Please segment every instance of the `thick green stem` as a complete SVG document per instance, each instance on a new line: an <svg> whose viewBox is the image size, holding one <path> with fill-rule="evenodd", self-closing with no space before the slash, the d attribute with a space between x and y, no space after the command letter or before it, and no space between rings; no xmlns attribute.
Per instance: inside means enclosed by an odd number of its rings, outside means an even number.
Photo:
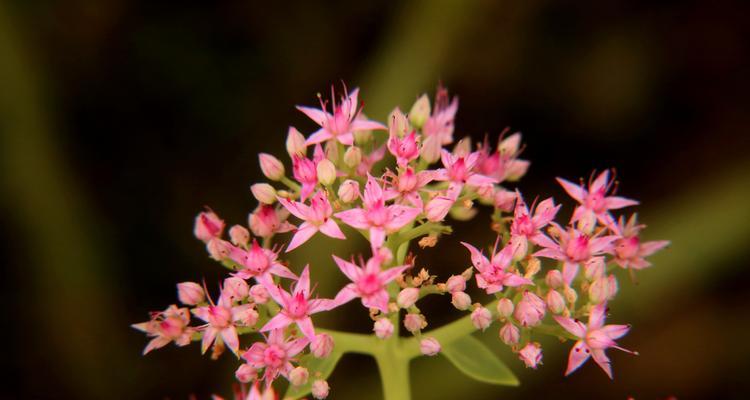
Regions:
<svg viewBox="0 0 750 400"><path fill-rule="evenodd" d="M410 358L404 356L403 352L398 343L402 340L395 337L389 340L389 345L375 356L376 361L380 374L382 383L383 395L385 400L409 400L411 396L409 370L409 366Z"/></svg>

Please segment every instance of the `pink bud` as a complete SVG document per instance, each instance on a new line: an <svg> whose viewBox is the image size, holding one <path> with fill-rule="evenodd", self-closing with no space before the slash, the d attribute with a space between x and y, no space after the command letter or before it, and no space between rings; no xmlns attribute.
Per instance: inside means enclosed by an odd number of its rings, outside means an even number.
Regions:
<svg viewBox="0 0 750 400"><path fill-rule="evenodd" d="M268 300L270 295L267 290L264 286L260 284L256 284L250 288L249 293L255 303L260 304L265 304Z"/></svg>
<svg viewBox="0 0 750 400"><path fill-rule="evenodd" d="M212 210L208 209L209 210L199 213L195 220L194 229L194 235L200 240L206 243L215 238L220 237L225 226L224 221L219 218Z"/></svg>
<svg viewBox="0 0 750 400"><path fill-rule="evenodd" d="M473 310L470 317L473 324L476 329L481 329L482 331L489 327L492 321L492 314L487 308L483 307L478 307L474 310Z"/></svg>
<svg viewBox="0 0 750 400"><path fill-rule="evenodd" d="M391 321L387 318L379 318L374 324L373 330L376 336L380 339L387 339L391 337L394 331L394 327Z"/></svg>
<svg viewBox="0 0 750 400"><path fill-rule="evenodd" d="M495 193L494 204L495 208L505 212L509 212L513 209L517 194L515 192L502 189L498 189Z"/></svg>
<svg viewBox="0 0 750 400"><path fill-rule="evenodd" d="M408 313L404 318L404 325L407 330L412 333L418 332L422 329L427 326L426 320L423 315L414 313Z"/></svg>
<svg viewBox="0 0 750 400"><path fill-rule="evenodd" d="M545 314L545 303L536 295L526 290L523 294L522 298L516 306L514 316L521 324L521 326L530 327L538 325Z"/></svg>
<svg viewBox="0 0 750 400"><path fill-rule="evenodd" d="M517 181L525 175L529 167L530 163L526 160L515 159L509 161L506 167L506 180L512 182Z"/></svg>
<svg viewBox="0 0 750 400"><path fill-rule="evenodd" d="M562 273L558 270L549 270L545 277L545 282L550 288L555 289L561 288L564 284Z"/></svg>
<svg viewBox="0 0 750 400"><path fill-rule="evenodd" d="M282 162L272 155L265 153L259 153L259 159L262 172L267 178L271 180L276 181L280 180L285 174L285 170Z"/></svg>
<svg viewBox="0 0 750 400"><path fill-rule="evenodd" d="M429 99L427 95L423 94L414 104L408 114L411 124L418 129L421 128L429 117L431 111Z"/></svg>
<svg viewBox="0 0 750 400"><path fill-rule="evenodd" d="M203 288L199 284L192 282L182 282L177 285L178 291L178 297L180 302L186 305L196 305L204 301L205 295Z"/></svg>
<svg viewBox="0 0 750 400"><path fill-rule="evenodd" d="M466 293L461 291L457 291L452 293L452 297L451 302L454 307L459 310L467 310L471 305L471 300L470 296Z"/></svg>
<svg viewBox="0 0 750 400"><path fill-rule="evenodd" d="M471 139L468 135L458 141L454 147L453 152L454 156L464 157L468 156L471 151Z"/></svg>
<svg viewBox="0 0 750 400"><path fill-rule="evenodd" d="M417 300L418 300L419 296L419 288L405 288L400 291L397 297L397 305L401 308L408 308L414 305Z"/></svg>
<svg viewBox="0 0 750 400"><path fill-rule="evenodd" d="M512 324L513 323L508 322L500 329L499 334L500 338L505 344L510 346L518 343L520 339L520 332L518 328Z"/></svg>
<svg viewBox="0 0 750 400"><path fill-rule="evenodd" d="M232 245L228 242L224 240L218 238L214 238L207 243L207 249L210 257L215 260L221 261L229 257Z"/></svg>
<svg viewBox="0 0 750 400"><path fill-rule="evenodd" d="M285 209L277 210L272 206L261 204L249 217L249 226L254 235L260 237L268 237L278 232L286 232L294 228L292 225L286 222L286 218L288 217L288 211Z"/></svg>
<svg viewBox="0 0 750 400"><path fill-rule="evenodd" d="M324 358L328 357L333 349L334 345L333 339L330 335L323 333L319 334L318 333L310 344L310 349L313 355L317 358Z"/></svg>
<svg viewBox="0 0 750 400"><path fill-rule="evenodd" d="M304 136L294 127L290 127L288 131L286 142L286 149L290 157L299 156L305 156L306 152L306 145Z"/></svg>
<svg viewBox="0 0 750 400"><path fill-rule="evenodd" d="M273 204L276 200L276 190L270 184L264 183L256 183L251 186L251 191L256 200L264 204Z"/></svg>
<svg viewBox="0 0 750 400"><path fill-rule="evenodd" d="M421 353L428 356L432 356L437 355L441 351L441 347L439 342L435 338L431 337L427 337L420 341L420 349Z"/></svg>
<svg viewBox="0 0 750 400"><path fill-rule="evenodd" d="M508 318L512 314L514 310L514 305L511 299L503 298L498 301L497 310L499 315L504 318Z"/></svg>
<svg viewBox="0 0 750 400"><path fill-rule="evenodd" d="M327 381L318 379L313 382L311 391L314 398L317 399L324 399L328 397L330 389L329 385Z"/></svg>
<svg viewBox="0 0 750 400"><path fill-rule="evenodd" d="M244 299L248 296L249 290L248 285L246 281L240 278L236 277L229 277L224 280L222 291L222 296L231 301L240 301Z"/></svg>
<svg viewBox="0 0 750 400"><path fill-rule="evenodd" d="M515 155L518 151L520 146L521 138L521 133L515 133L501 141L498 145L498 151L503 155L511 156Z"/></svg>
<svg viewBox="0 0 750 400"><path fill-rule="evenodd" d="M606 266L605 262L604 257L599 256L597 257L593 257L586 261L584 265L584 274L587 280L593 281L601 277L605 274Z"/></svg>
<svg viewBox="0 0 750 400"><path fill-rule="evenodd" d="M435 135L426 137L423 141L420 151L420 156L426 163L431 164L435 162L440 159L441 144L439 138Z"/></svg>
<svg viewBox="0 0 750 400"><path fill-rule="evenodd" d="M249 231L244 227L240 225L234 225L230 228L229 233L230 239L233 244L237 246L244 246L248 244L250 237Z"/></svg>
<svg viewBox="0 0 750 400"><path fill-rule="evenodd" d="M563 297L560 293L555 290L550 290L546 296L546 304L550 311L554 314L558 314L562 313L565 309L565 301Z"/></svg>
<svg viewBox="0 0 750 400"><path fill-rule="evenodd" d="M359 183L353 180L345 180L340 186L338 190L338 196L341 201L345 203L350 203L354 201L358 198L360 194L360 190Z"/></svg>
<svg viewBox="0 0 750 400"><path fill-rule="evenodd" d="M336 169L334 165L329 159L325 158L317 163L316 169L318 181L320 183L327 186L333 184L336 178Z"/></svg>
<svg viewBox="0 0 750 400"><path fill-rule="evenodd" d="M448 213L455 202L449 198L445 196L437 196L429 201L425 207L425 213L428 220L434 222L442 221Z"/></svg>
<svg viewBox="0 0 750 400"><path fill-rule="evenodd" d="M452 275L446 282L446 287L447 291L451 293L458 292L462 292L466 290L466 279L459 275Z"/></svg>
<svg viewBox="0 0 750 400"><path fill-rule="evenodd" d="M248 383L252 381L256 378L256 370L250 365L246 363L241 364L235 372L235 376L237 380L243 383Z"/></svg>
<svg viewBox="0 0 750 400"><path fill-rule="evenodd" d="M536 369L541 362L542 356L542 349L538 343L528 343L524 348L519 351L519 358L525 363L526 367Z"/></svg>
<svg viewBox="0 0 750 400"><path fill-rule="evenodd" d="M618 289L616 279L613 274L607 277L603 276L595 280L589 287L589 298L595 305L606 301L614 297Z"/></svg>
<svg viewBox="0 0 750 400"><path fill-rule="evenodd" d="M360 148L355 146L350 146L346 151L343 158L344 162L348 167L352 168L356 168L362 161L362 152Z"/></svg>
<svg viewBox="0 0 750 400"><path fill-rule="evenodd" d="M309 371L303 367L299 366L292 369L289 373L289 379L290 383L294 386L299 386L303 385L308 382L309 375Z"/></svg>
<svg viewBox="0 0 750 400"><path fill-rule="evenodd" d="M495 197L495 188L493 184L489 183L480 185L477 189L477 193L481 201L485 204L493 204Z"/></svg>
<svg viewBox="0 0 750 400"><path fill-rule="evenodd" d="M403 112L397 107L390 113L388 118L389 136L399 138L404 136L409 128L407 119Z"/></svg>
<svg viewBox="0 0 750 400"><path fill-rule="evenodd" d="M244 304L233 308L233 319L238 322L242 325L250 327L254 326L257 323L259 316L258 312L254 309L252 304Z"/></svg>

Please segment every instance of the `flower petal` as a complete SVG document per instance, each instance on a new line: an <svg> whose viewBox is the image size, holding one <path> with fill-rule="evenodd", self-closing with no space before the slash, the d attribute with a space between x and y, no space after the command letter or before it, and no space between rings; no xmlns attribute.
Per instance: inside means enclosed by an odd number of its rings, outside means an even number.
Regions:
<svg viewBox="0 0 750 400"><path fill-rule="evenodd" d="M343 274L352 281L356 281L361 274L361 270L358 266L351 262L345 260L333 255L333 259Z"/></svg>
<svg viewBox="0 0 750 400"><path fill-rule="evenodd" d="M306 139L305 143L306 145L317 144L328 140L334 137L332 133L325 128L321 128L312 134Z"/></svg>
<svg viewBox="0 0 750 400"><path fill-rule="evenodd" d="M262 332L271 331L277 329L281 329L286 327L292 323L293 321L283 313L279 313L268 321L260 330Z"/></svg>
<svg viewBox="0 0 750 400"><path fill-rule="evenodd" d="M319 229L321 233L325 234L327 236L338 239L346 239L345 235L344 235L337 224L334 220L329 218L324 224L320 225L318 229Z"/></svg>
<svg viewBox="0 0 750 400"><path fill-rule="evenodd" d="M319 125L323 126L326 120L331 117L328 113L322 110L310 107L302 106L296 106L297 109L302 112Z"/></svg>
<svg viewBox="0 0 750 400"><path fill-rule="evenodd" d="M585 362L589 359L590 355L590 351L583 341L578 341L573 347L569 353L568 364L565 374L566 376L570 374L576 370Z"/></svg>
<svg viewBox="0 0 750 400"><path fill-rule="evenodd" d="M300 226L295 233L286 250L287 253L293 250L301 245L311 238L318 230L318 228L308 222L304 222Z"/></svg>
<svg viewBox="0 0 750 400"><path fill-rule="evenodd" d="M586 331L586 326L582 322L569 318L558 316L553 316L556 322L567 331L579 338L584 338Z"/></svg>
<svg viewBox="0 0 750 400"><path fill-rule="evenodd" d="M365 229L369 228L370 224L366 217L365 211L360 208L355 208L348 210L337 213L334 215L338 218L343 222L352 227L358 229Z"/></svg>
<svg viewBox="0 0 750 400"><path fill-rule="evenodd" d="M556 179L566 192L574 199L580 203L583 203L584 199L588 194L586 190L580 186L573 183L562 178L556 178Z"/></svg>
<svg viewBox="0 0 750 400"><path fill-rule="evenodd" d="M606 355L604 349L591 349L591 354L594 360L602 369L608 375L610 379L613 379L613 375L609 358Z"/></svg>

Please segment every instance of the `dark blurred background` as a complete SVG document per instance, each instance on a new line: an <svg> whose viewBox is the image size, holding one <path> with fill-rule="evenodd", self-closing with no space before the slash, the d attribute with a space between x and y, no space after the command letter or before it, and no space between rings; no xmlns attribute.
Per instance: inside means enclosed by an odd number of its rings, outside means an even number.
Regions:
<svg viewBox="0 0 750 400"><path fill-rule="evenodd" d="M545 341L544 366L530 372L498 341L494 327L482 336L523 380L519 388L495 387L471 381L439 357L412 364L414 398L627 398L745 398L750 390L746 365L750 356L747 285L750 280L750 161L748 157L748 3L739 0L691 1L532 1L252 2L69 0L0 2L0 212L6 377L0 398L160 399L228 392L235 363L227 357L215 362L199 355L198 347L168 348L141 358L146 338L128 326L176 301L174 283L205 278L213 288L223 272L191 234L193 216L208 204L230 223L243 223L255 204L248 187L261 177L256 155L259 150L281 154L288 124L310 134L314 125L292 107L296 104L318 104L315 95L342 81L361 87L367 115L382 121L395 104L407 110L420 93L431 93L440 80L461 98L456 137L497 135L506 125L523 132L532 167L518 187L529 197L552 195L571 206L552 178L589 176L590 170L617 167L621 194L643 200L639 211L647 239L672 239L673 247L652 258L655 267L640 274L637 286L621 278L622 293L611 306L614 322L631 322L635 328L620 343L641 353L637 358L613 351L614 382L591 364L566 379L562 377L569 345ZM486 218L460 224L454 236L441 242L441 258L434 249L421 253L417 263L444 277L469 265L456 237L485 244L492 241ZM381 397L373 360L347 355L331 380L333 399ZM311 260L323 295L331 295L341 278L324 252L293 254L293 261ZM363 331L370 327L362 307L352 307L320 320L320 325ZM432 314L447 307L448 299L437 299L427 313L433 327L457 316ZM337 243L317 239L324 249Z"/></svg>

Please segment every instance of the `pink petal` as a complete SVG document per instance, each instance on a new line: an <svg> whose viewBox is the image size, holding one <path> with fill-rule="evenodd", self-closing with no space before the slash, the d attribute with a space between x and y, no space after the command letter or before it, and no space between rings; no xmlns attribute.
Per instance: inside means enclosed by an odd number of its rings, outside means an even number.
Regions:
<svg viewBox="0 0 750 400"><path fill-rule="evenodd" d="M304 336L310 340L313 340L315 336L314 326L313 325L312 318L309 317L296 320L296 323L300 329Z"/></svg>
<svg viewBox="0 0 750 400"><path fill-rule="evenodd" d="M595 330L601 328L604 324L606 308L606 303L602 303L592 308L589 317L589 321L588 326L589 330Z"/></svg>
<svg viewBox="0 0 750 400"><path fill-rule="evenodd" d="M218 332L216 329L209 326L209 327L204 330L201 347L202 354L204 354L208 349L214 341L216 337Z"/></svg>
<svg viewBox="0 0 750 400"><path fill-rule="evenodd" d="M334 135L325 128L321 128L312 134L306 139L305 144L309 145L324 142L334 137Z"/></svg>
<svg viewBox="0 0 750 400"><path fill-rule="evenodd" d="M532 281L526 278L516 274L509 273L505 275L502 281L503 285L511 287L516 287L524 285L533 285Z"/></svg>
<svg viewBox="0 0 750 400"><path fill-rule="evenodd" d="M600 253L607 250L613 242L620 238L614 235L605 236L596 238L590 239L590 245L591 253L594 254Z"/></svg>
<svg viewBox="0 0 750 400"><path fill-rule="evenodd" d="M346 104L348 107L344 110L350 118L354 116L356 112L358 105L358 100L359 88L354 88L347 96L345 100Z"/></svg>
<svg viewBox="0 0 750 400"><path fill-rule="evenodd" d="M308 219L307 218L310 214L310 209L305 205L301 203L288 200L284 198L278 197L279 203L283 205L289 212L298 218L304 220Z"/></svg>
<svg viewBox="0 0 750 400"><path fill-rule="evenodd" d="M573 347L569 353L568 364L565 374L566 376L570 374L579 368L590 356L590 351L583 341L578 341Z"/></svg>
<svg viewBox="0 0 750 400"><path fill-rule="evenodd" d="M332 257L337 265L344 275L352 281L356 281L361 274L361 271L359 267L352 263L342 259L334 255Z"/></svg>
<svg viewBox="0 0 750 400"><path fill-rule="evenodd" d="M391 232L397 231L414 220L422 211L418 208L399 205L392 205L387 207L392 217L386 224L386 229Z"/></svg>
<svg viewBox="0 0 750 400"><path fill-rule="evenodd" d="M381 123L371 120L359 119L355 119L350 126L352 131L363 130L384 130L388 128Z"/></svg>
<svg viewBox="0 0 750 400"><path fill-rule="evenodd" d="M377 227L372 227L369 232L370 236L369 238L371 245L373 249L378 249L382 247L385 240L385 229Z"/></svg>
<svg viewBox="0 0 750 400"><path fill-rule="evenodd" d="M587 195L587 191L580 186L561 178L556 178L558 182L569 195L574 199L580 203L583 203L584 199Z"/></svg>
<svg viewBox="0 0 750 400"><path fill-rule="evenodd" d="M538 251L533 254L534 257L544 257L559 260L565 259L565 255L557 248L546 248Z"/></svg>
<svg viewBox="0 0 750 400"><path fill-rule="evenodd" d="M151 340L144 349L142 353L142 355L146 355L147 354L153 350L155 350L165 346L166 345L171 341L170 339L162 336L158 336Z"/></svg>
<svg viewBox="0 0 750 400"><path fill-rule="evenodd" d="M260 330L261 332L272 331L278 329L284 328L291 324L293 321L283 313L279 313L268 321Z"/></svg>
<svg viewBox="0 0 750 400"><path fill-rule="evenodd" d="M565 262L563 266L562 273L564 281L568 285L570 285L576 276L578 272L579 268L579 263Z"/></svg>
<svg viewBox="0 0 750 400"><path fill-rule="evenodd" d="M302 112L319 125L323 126L325 122L331 115L319 109L314 108L310 107L300 106L296 106L297 109Z"/></svg>
<svg viewBox="0 0 750 400"><path fill-rule="evenodd" d="M354 137L352 133L348 132L349 133L340 134L336 137L339 142L345 145L349 146L353 145L354 141Z"/></svg>
<svg viewBox="0 0 750 400"><path fill-rule="evenodd" d="M653 241L641 243L639 249L639 256L643 257L648 256L666 247L670 244L670 241L661 240L663 241Z"/></svg>
<svg viewBox="0 0 750 400"><path fill-rule="evenodd" d="M512 260L513 255L515 251L515 247L509 244L501 250L501 251L497 253L492 257L491 264L499 267L503 269L507 268L510 264Z"/></svg>
<svg viewBox="0 0 750 400"><path fill-rule="evenodd" d="M534 217L532 219L534 226L538 229L546 225L555 218L557 213L561 207L561 205L555 206L552 197L540 202L536 209Z"/></svg>
<svg viewBox="0 0 750 400"><path fill-rule="evenodd" d="M309 342L308 338L304 337L300 338L294 340L287 344L286 352L288 357L292 357L299 353L307 346Z"/></svg>
<svg viewBox="0 0 750 400"><path fill-rule="evenodd" d="M589 189L591 193L598 192L601 190L606 189L606 186L609 180L609 170L605 170L598 176L590 186Z"/></svg>
<svg viewBox="0 0 750 400"><path fill-rule="evenodd" d="M354 208L349 210L343 211L335 214L335 216L348 225L353 227L357 229L365 229L369 228L370 224L366 217L365 210L358 208Z"/></svg>
<svg viewBox="0 0 750 400"><path fill-rule="evenodd" d="M600 329L608 335L612 340L617 340L629 332L630 326L628 325L606 325Z"/></svg>
<svg viewBox="0 0 750 400"><path fill-rule="evenodd" d="M614 209L618 209L630 206L638 205L639 203L638 201L617 196L611 196L605 198L605 204L606 208L610 210Z"/></svg>
<svg viewBox="0 0 750 400"><path fill-rule="evenodd" d="M287 253L293 250L301 245L311 238L318 230L318 228L308 222L304 222L295 233L286 250Z"/></svg>
<svg viewBox="0 0 750 400"><path fill-rule="evenodd" d="M310 197L310 196L313 192L315 189L316 183L312 182L306 182L301 184L300 196L303 201Z"/></svg>
<svg viewBox="0 0 750 400"><path fill-rule="evenodd" d="M329 218L327 221L318 228L321 232L327 236L338 239L347 239L343 233L338 226L334 220Z"/></svg>
<svg viewBox="0 0 750 400"><path fill-rule="evenodd" d="M290 270L285 266L277 262L274 262L269 270L274 275L290 279L298 279L298 277Z"/></svg>
<svg viewBox="0 0 750 400"><path fill-rule="evenodd" d="M226 328L221 331L221 335L222 339L229 349L236 355L238 355L239 345L239 340L237 332L235 326L231 326Z"/></svg>
<svg viewBox="0 0 750 400"><path fill-rule="evenodd" d="M383 199L383 194L381 186L377 182L374 177L368 174L368 179L365 187L363 199L365 204L373 204L378 202Z"/></svg>
<svg viewBox="0 0 750 400"><path fill-rule="evenodd" d="M567 331L579 338L584 338L586 332L586 328L584 324L579 321L569 318L558 316L553 316L556 322L561 326Z"/></svg>
<svg viewBox="0 0 750 400"><path fill-rule="evenodd" d="M362 298L362 303L365 307L370 308L375 308L379 310L384 313L388 313L388 304L389 296L386 290L383 290L376 292L370 296Z"/></svg>
<svg viewBox="0 0 750 400"><path fill-rule="evenodd" d="M478 249L471 245L465 242L460 243L469 250L471 255L472 264L482 273L489 265L489 261Z"/></svg>
<svg viewBox="0 0 750 400"><path fill-rule="evenodd" d="M602 369L608 375L610 379L613 379L613 376L610 361L606 355L603 349L591 349L591 354L594 360Z"/></svg>
<svg viewBox="0 0 750 400"><path fill-rule="evenodd" d="M353 299L359 296L356 289L356 285L352 283L345 285L339 292L335 297L334 301L337 305L341 305L347 303Z"/></svg>
<svg viewBox="0 0 750 400"><path fill-rule="evenodd" d="M339 305L335 300L327 299L314 299L308 302L308 313L311 314L331 310L339 306Z"/></svg>
<svg viewBox="0 0 750 400"><path fill-rule="evenodd" d="M382 283L385 284L389 283L401 274L412 265L404 265L390 268L380 273L379 277Z"/></svg>
<svg viewBox="0 0 750 400"><path fill-rule="evenodd" d="M474 187L478 187L487 184L491 184L499 182L497 179L478 174L473 174L466 181L467 185Z"/></svg>
<svg viewBox="0 0 750 400"><path fill-rule="evenodd" d="M297 281L294 288L294 294L302 293L305 298L309 297L310 291L310 278L309 265L306 265L304 268Z"/></svg>

